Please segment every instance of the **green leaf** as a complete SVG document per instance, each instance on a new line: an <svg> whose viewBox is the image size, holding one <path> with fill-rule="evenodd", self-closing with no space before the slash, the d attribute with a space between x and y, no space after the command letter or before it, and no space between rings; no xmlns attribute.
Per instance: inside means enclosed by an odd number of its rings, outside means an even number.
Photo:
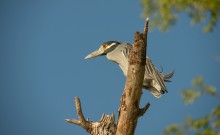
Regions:
<svg viewBox="0 0 220 135"><path fill-rule="evenodd" d="M180 130L180 129L179 125L175 124L168 126L164 131L164 135L183 135Z"/></svg>
<svg viewBox="0 0 220 135"><path fill-rule="evenodd" d="M208 32L212 31L213 27L212 29L213 26L210 24L207 25L202 28L204 32Z"/></svg>
<svg viewBox="0 0 220 135"><path fill-rule="evenodd" d="M213 96L217 95L217 91L215 87L210 85L205 85L207 86L204 86L203 90L204 92Z"/></svg>
<svg viewBox="0 0 220 135"><path fill-rule="evenodd" d="M211 114L212 117L218 119L216 120L220 120L220 105L214 109Z"/></svg>
<svg viewBox="0 0 220 135"><path fill-rule="evenodd" d="M208 129L203 130L201 133L201 135L218 135L216 132L211 129L208 128Z"/></svg>
<svg viewBox="0 0 220 135"><path fill-rule="evenodd" d="M183 122L183 124L187 127L191 127L193 124L193 118L191 117L187 117Z"/></svg>
<svg viewBox="0 0 220 135"><path fill-rule="evenodd" d="M193 81L193 86L197 86L202 84L203 82L203 77L199 76L197 76Z"/></svg>
<svg viewBox="0 0 220 135"><path fill-rule="evenodd" d="M209 120L208 117L202 117L202 118L195 120L194 120L193 124L193 128L197 129L202 128L207 128L209 124Z"/></svg>
<svg viewBox="0 0 220 135"><path fill-rule="evenodd" d="M197 98L201 96L201 92L199 91L194 90L196 89L184 89L186 90L182 90L181 94L183 98L183 102L186 104L192 104Z"/></svg>
<svg viewBox="0 0 220 135"><path fill-rule="evenodd" d="M220 128L220 119L218 119L214 122L213 123L213 127L216 128Z"/></svg>

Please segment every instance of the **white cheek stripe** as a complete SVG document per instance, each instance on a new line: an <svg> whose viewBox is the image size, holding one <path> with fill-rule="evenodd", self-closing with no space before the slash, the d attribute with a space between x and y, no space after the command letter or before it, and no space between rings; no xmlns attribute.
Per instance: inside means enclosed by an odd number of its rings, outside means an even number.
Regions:
<svg viewBox="0 0 220 135"><path fill-rule="evenodd" d="M108 46L106 47L109 48L117 44L118 43L113 43Z"/></svg>
<svg viewBox="0 0 220 135"><path fill-rule="evenodd" d="M114 41L110 46L116 45L116 43Z"/></svg>

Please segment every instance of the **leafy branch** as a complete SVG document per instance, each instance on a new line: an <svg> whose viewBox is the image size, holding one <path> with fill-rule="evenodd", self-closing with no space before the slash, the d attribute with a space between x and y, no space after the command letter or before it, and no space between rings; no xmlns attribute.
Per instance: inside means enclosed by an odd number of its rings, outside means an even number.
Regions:
<svg viewBox="0 0 220 135"><path fill-rule="evenodd" d="M183 102L186 104L191 104L198 98L203 94L205 94L210 95L215 97L219 97L218 92L217 94L217 89L215 87L208 84L204 83L204 81L203 77L199 76L197 76L193 81L192 86L191 88L185 89L181 91L181 94L183 98Z"/></svg>
<svg viewBox="0 0 220 135"><path fill-rule="evenodd" d="M173 124L168 126L164 131L164 135L186 135L190 134L201 135L220 135L220 104L210 112L211 113L200 118L194 119L191 117L189 117L182 121L181 123L177 124ZM197 99L203 95L210 95L216 98L216 97L219 98L219 96L217 92L217 89L213 86L209 85L205 83L203 77L199 76L197 76L193 81L192 88L189 88L181 91L181 94L183 98L183 101L186 105L191 104Z"/></svg>
<svg viewBox="0 0 220 135"><path fill-rule="evenodd" d="M147 16L151 18L152 22L152 27L157 27L161 30L163 31L168 30L171 26L175 25L177 21L179 18L180 13L185 12L188 14L191 19L191 23L193 24L197 24L203 21L207 22L208 23L204 25L203 30L203 31L208 32L212 31L217 23L219 19L220 15L220 1L218 0L141 0L141 6L144 8L143 15L145 17Z"/></svg>

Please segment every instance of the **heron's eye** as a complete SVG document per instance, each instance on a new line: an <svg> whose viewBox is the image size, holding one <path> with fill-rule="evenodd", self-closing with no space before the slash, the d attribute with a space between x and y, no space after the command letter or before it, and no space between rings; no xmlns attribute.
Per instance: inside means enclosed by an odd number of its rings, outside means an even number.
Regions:
<svg viewBox="0 0 220 135"><path fill-rule="evenodd" d="M107 45L106 44L101 47L106 48L107 48Z"/></svg>

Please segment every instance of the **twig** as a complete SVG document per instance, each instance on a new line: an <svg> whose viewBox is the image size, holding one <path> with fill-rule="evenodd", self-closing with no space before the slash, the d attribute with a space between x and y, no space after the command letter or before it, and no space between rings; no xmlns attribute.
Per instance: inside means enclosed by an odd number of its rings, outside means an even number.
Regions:
<svg viewBox="0 0 220 135"><path fill-rule="evenodd" d="M144 107L139 110L139 116L143 116L148 109L150 105L150 103L147 103Z"/></svg>
<svg viewBox="0 0 220 135"><path fill-rule="evenodd" d="M92 135L115 135L116 127L115 123L114 125L115 118L114 114L110 115L107 115L103 114L103 115L100 120L101 121L95 122L93 122L85 119L82 110L80 100L78 97L75 97L75 104L77 113L79 120L74 120L76 119L70 120L72 119L67 119L65 120L66 122L75 124L81 126L83 128Z"/></svg>
<svg viewBox="0 0 220 135"><path fill-rule="evenodd" d="M78 125L82 127L88 131L89 131L90 127L89 129L90 125L91 124L87 121L85 119L82 111L80 99L77 97L75 97L75 100L76 110L79 120L76 120L66 119L66 122L72 123Z"/></svg>
<svg viewBox="0 0 220 135"><path fill-rule="evenodd" d="M149 18L146 18L145 27L144 28L143 37L146 42L148 31ZM147 45L147 44L146 43L146 45Z"/></svg>
<svg viewBox="0 0 220 135"><path fill-rule="evenodd" d="M75 97L75 101L76 109L79 119L82 123L87 123L87 122L84 117L81 107L81 103L78 97Z"/></svg>

